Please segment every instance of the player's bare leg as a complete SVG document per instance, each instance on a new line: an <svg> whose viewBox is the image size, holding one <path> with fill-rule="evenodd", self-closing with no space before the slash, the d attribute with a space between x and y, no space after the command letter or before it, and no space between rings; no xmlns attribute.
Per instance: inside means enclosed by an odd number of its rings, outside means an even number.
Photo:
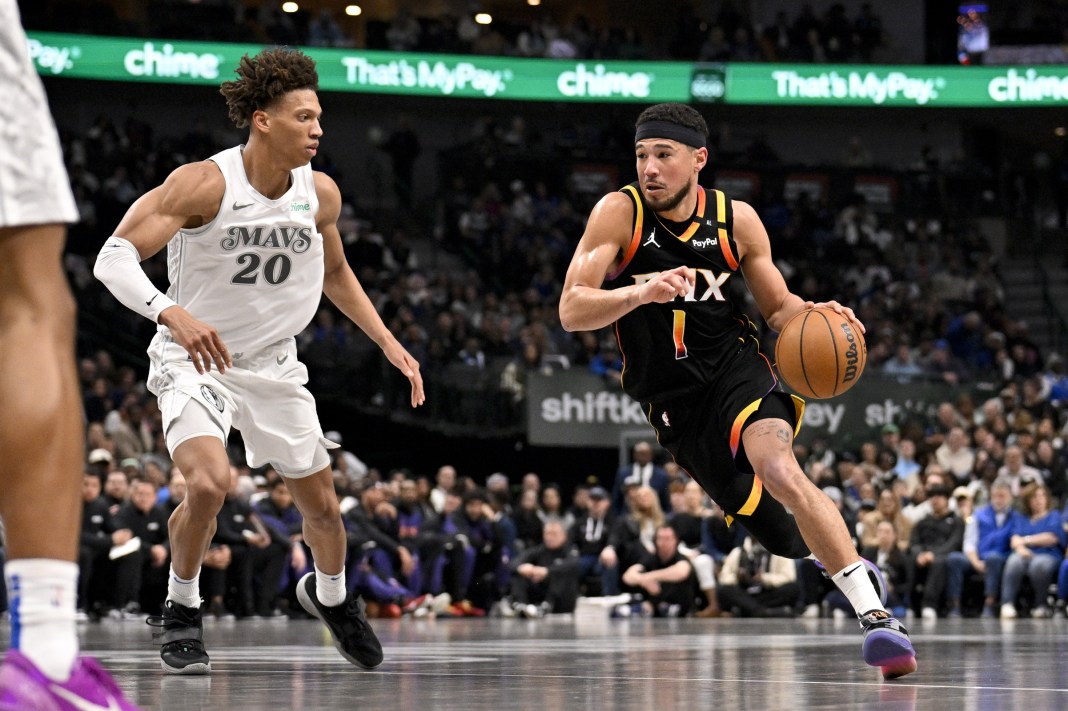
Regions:
<svg viewBox="0 0 1068 711"><path fill-rule="evenodd" d="M61 265L66 232L63 224L0 229L0 403L0 513L6 525L8 555L5 575L10 590L13 638L0 673L0 710L51 707L61 699L94 704L94 708L135 711L106 672L91 658L79 657L75 620L78 569L76 564L82 507L80 496L84 442L80 389L74 360L75 305Z"/></svg>
<svg viewBox="0 0 1068 711"><path fill-rule="evenodd" d="M304 517L303 532L304 540L311 547L316 570L307 574L299 581L297 588L298 600L307 612L323 621L332 634L336 648L350 663L369 669L378 666L383 658L381 645L366 619L359 597L354 597L347 591L344 566L347 541L334 488L332 470L328 467L306 477L285 479L296 506Z"/></svg>
<svg viewBox="0 0 1068 711"><path fill-rule="evenodd" d="M865 632L864 658L868 664L880 667L885 678L895 678L916 670L915 653L906 631L885 609L851 540L841 514L830 499L805 475L792 453L793 429L785 420L765 419L756 422L746 428L742 438L746 454L769 494L791 510L805 542L855 608Z"/></svg>
<svg viewBox="0 0 1068 711"><path fill-rule="evenodd" d="M171 674L196 675L210 673L210 660L203 644L203 626L199 580L201 564L216 529L216 517L223 504L230 481L230 462L220 439L213 436L192 437L174 449L174 463L185 477L188 491L186 497L173 513L168 523L172 562L168 582L168 592L162 616L149 618L149 624L159 628L157 639L161 645L161 667ZM189 403L186 407L200 407L195 403Z"/></svg>

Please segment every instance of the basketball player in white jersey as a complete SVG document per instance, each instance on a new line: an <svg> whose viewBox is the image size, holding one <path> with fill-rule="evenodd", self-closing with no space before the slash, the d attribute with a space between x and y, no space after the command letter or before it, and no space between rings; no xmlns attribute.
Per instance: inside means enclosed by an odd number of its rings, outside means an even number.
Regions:
<svg viewBox="0 0 1068 711"><path fill-rule="evenodd" d="M313 319L323 293L382 348L387 359L410 379L412 407L425 400L418 364L386 328L346 261L336 223L341 207L340 192L331 178L310 168L322 134L315 62L298 51L277 47L240 60L236 80L222 84L231 119L238 128L250 127L248 143L178 168L162 183L133 204L99 254L94 273L124 305L160 324L149 350L151 361L148 386L158 397L167 444L174 461L188 481L188 495L169 520L172 564L163 615L148 621L160 629L162 667L172 674L205 674L211 667L203 644L198 573L230 481L226 442L231 426L241 430L250 467L270 464L283 475L304 520L304 540L312 547L316 568L298 583L298 598L307 611L326 623L342 656L360 667L373 668L382 662L382 649L355 599L345 589L346 542L327 451L336 446L323 436L312 397L304 387L308 372L297 356L294 337ZM138 263L167 246L170 287L165 295L153 286Z"/></svg>
<svg viewBox="0 0 1068 711"><path fill-rule="evenodd" d="M78 656L75 614L78 569L76 562L81 518L80 485L84 444L80 397L74 358L74 302L61 265L67 226L78 217L43 88L30 59L15 0L0 0L0 147L0 403L0 513L6 528L7 561L4 572L10 600L11 644L0 667L0 710L70 711L87 707L131 711L137 708L124 699L111 677L91 658Z"/></svg>

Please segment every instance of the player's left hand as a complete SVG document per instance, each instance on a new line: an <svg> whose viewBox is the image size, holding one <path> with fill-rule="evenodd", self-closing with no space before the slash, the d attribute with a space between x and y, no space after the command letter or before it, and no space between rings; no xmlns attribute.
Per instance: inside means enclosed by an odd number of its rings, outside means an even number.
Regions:
<svg viewBox="0 0 1068 711"><path fill-rule="evenodd" d="M395 340L383 349L387 359L408 378L411 384L411 406L416 407L425 403L425 398L422 379L418 362Z"/></svg>
<svg viewBox="0 0 1068 711"><path fill-rule="evenodd" d="M827 308L846 316L851 323L862 333L866 333L866 329L864 325L856 316L854 312L851 308L842 305L838 302L833 300L825 302L812 302L808 301L804 304L806 309L821 307Z"/></svg>

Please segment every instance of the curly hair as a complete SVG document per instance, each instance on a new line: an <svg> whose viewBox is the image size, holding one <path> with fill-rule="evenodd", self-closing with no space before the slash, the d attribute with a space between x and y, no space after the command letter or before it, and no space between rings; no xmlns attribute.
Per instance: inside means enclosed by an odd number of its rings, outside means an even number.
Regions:
<svg viewBox="0 0 1068 711"><path fill-rule="evenodd" d="M649 121L665 121L698 131L707 139L709 132L705 119L697 110L685 104L677 103L661 103L645 109L638 117L635 124L636 128Z"/></svg>
<svg viewBox="0 0 1068 711"><path fill-rule="evenodd" d="M276 47L261 51L255 56L244 55L235 71L239 78L222 84L219 91L226 99L229 117L237 128L245 128L249 126L254 111L267 108L281 97L294 90L309 89L316 91L318 87L318 77L314 60L300 51L284 47Z"/></svg>

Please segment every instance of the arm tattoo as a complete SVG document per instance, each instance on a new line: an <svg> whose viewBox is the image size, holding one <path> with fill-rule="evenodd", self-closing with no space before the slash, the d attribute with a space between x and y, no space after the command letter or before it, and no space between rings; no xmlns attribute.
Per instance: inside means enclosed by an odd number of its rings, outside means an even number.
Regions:
<svg viewBox="0 0 1068 711"><path fill-rule="evenodd" d="M779 428L776 433L777 438L784 443L788 443L790 439L790 436L788 432L785 428Z"/></svg>

